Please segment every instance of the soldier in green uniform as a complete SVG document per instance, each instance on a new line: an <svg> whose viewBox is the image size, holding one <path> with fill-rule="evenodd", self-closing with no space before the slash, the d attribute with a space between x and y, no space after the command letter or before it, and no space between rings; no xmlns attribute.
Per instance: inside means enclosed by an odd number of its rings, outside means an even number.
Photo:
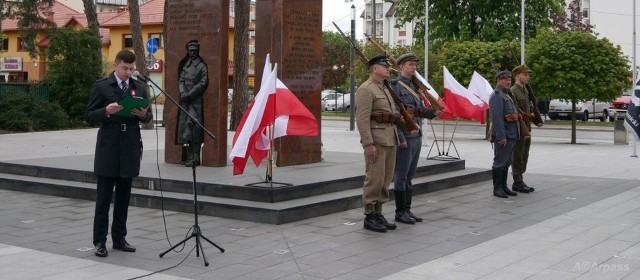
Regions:
<svg viewBox="0 0 640 280"><path fill-rule="evenodd" d="M356 120L364 152L366 164L365 171L365 178L363 188L363 200L365 216L364 228L378 232L385 232L389 229L395 229L396 225L388 222L382 214L382 204L390 200L388 188L394 174L397 147L398 143L398 133L395 123L403 119L396 109L391 92L384 86L385 79L390 76L390 61L386 55L379 55L369 60L368 65L370 72L370 77L358 89L356 93Z"/></svg>
<svg viewBox="0 0 640 280"><path fill-rule="evenodd" d="M515 67L512 72L515 78L515 84L511 87L511 91L515 99L515 103L530 132L531 129L531 122L534 118L531 98L532 94L527 90L526 86L529 82L530 74L532 72L526 65L520 65ZM523 180L523 175L526 171L526 170L531 142L531 137L517 140L513 156L512 173L513 179L512 190L517 192L526 193L533 192L535 189L526 185ZM536 125L540 127L544 124L540 123Z"/></svg>

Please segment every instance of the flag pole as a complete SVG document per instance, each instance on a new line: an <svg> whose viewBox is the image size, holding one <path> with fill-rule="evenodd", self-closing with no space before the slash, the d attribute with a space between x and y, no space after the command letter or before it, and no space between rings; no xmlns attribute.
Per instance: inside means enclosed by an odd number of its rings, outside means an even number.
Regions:
<svg viewBox="0 0 640 280"><path fill-rule="evenodd" d="M441 153L437 139L434 127L432 122L433 121L429 119L428 121L432 131L434 138L434 142L437 148L438 154L439 156ZM444 147L443 148L444 150Z"/></svg>
<svg viewBox="0 0 640 280"><path fill-rule="evenodd" d="M451 137L449 141L449 145L448 147L445 155L448 156L449 156L449 152L452 145L453 143L454 149L455 149L457 154L457 158L455 157L451 157L457 159L459 159L459 155L457 151L457 147L456 149L455 146L453 139L456 132L459 121L459 117L456 117L456 119L453 131Z"/></svg>
<svg viewBox="0 0 640 280"><path fill-rule="evenodd" d="M635 90L637 81L636 56L636 0L633 0L633 64L632 75L633 79L632 83L633 83L632 87L634 96L636 95ZM637 152L637 135L634 135L633 139L632 140L632 152L631 157L638 157Z"/></svg>

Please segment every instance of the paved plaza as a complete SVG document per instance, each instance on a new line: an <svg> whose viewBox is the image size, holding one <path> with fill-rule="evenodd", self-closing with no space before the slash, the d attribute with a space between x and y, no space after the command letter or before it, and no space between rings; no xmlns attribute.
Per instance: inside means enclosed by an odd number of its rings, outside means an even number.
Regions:
<svg viewBox="0 0 640 280"><path fill-rule="evenodd" d="M160 259L158 255L189 234L195 219L191 214L130 207L127 240L139 249L135 254L112 250L108 241L109 258L94 257L91 241L94 202L90 201L11 191L0 191L0 279L130 279L165 270L140 279L464 279L640 279L640 163L638 158L630 157L631 147L627 145L613 145L611 141L589 141L571 145L566 140L535 139L535 130L530 161L525 179L537 192L506 199L492 196L490 180L417 196L412 206L412 211L426 220L415 225L398 224L398 230L382 233L362 230L363 211L356 209L281 225L264 224L200 215L199 222L204 235L225 249L224 254L205 242L205 253L211 265L204 267L202 256L196 257L193 240ZM90 155L94 151L96 129L0 135L0 160L65 158L71 155ZM478 137L469 136L456 139L457 149L469 168L490 168L492 155L491 145ZM324 151L348 153L361 153L357 132L348 131L344 129L322 129ZM142 131L146 152L164 146L164 129ZM383 210L388 219L393 217L394 205L389 202ZM423 161L427 154L429 147L423 147Z"/></svg>

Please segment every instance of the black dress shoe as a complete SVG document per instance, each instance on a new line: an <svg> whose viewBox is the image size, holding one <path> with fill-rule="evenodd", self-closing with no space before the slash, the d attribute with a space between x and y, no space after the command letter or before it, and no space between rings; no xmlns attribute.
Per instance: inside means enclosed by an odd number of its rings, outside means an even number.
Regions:
<svg viewBox="0 0 640 280"><path fill-rule="evenodd" d="M128 243L123 237L122 239L113 242L113 248L116 249L126 252L135 252L136 250L136 248Z"/></svg>
<svg viewBox="0 0 640 280"><path fill-rule="evenodd" d="M94 252L96 256L102 257L106 257L108 256L108 252L104 243L99 243L95 245Z"/></svg>
<svg viewBox="0 0 640 280"><path fill-rule="evenodd" d="M536 190L532 187L529 187L526 183L522 182L522 184L526 190L527 189L531 191L529 192L533 192Z"/></svg>

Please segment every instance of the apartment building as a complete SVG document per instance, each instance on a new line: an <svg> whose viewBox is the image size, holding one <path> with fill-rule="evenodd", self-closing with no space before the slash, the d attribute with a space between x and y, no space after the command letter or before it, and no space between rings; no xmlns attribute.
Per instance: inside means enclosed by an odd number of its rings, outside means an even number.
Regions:
<svg viewBox="0 0 640 280"><path fill-rule="evenodd" d="M397 19L395 15L396 11L396 4L380 0L365 0L365 8L363 12L360 16L363 20L363 29L365 34L373 37L373 27L375 24L375 38L379 41L389 44L391 47L413 45L415 40L420 40L420 38L414 38L413 33L415 25L414 21L405 24L399 27L396 27ZM374 2L375 4L375 15L374 12Z"/></svg>

